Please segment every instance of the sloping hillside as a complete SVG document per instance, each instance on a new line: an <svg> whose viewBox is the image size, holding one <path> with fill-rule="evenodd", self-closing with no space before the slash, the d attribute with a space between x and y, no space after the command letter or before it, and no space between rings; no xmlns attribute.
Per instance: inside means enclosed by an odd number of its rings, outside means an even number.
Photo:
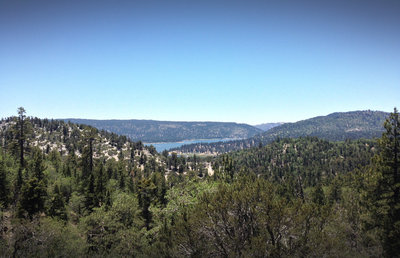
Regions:
<svg viewBox="0 0 400 258"><path fill-rule="evenodd" d="M155 149L151 147L146 147L140 142L134 142L130 140L125 136L121 136L91 127L83 124L67 123L57 120L41 119L32 117L27 118L28 124L26 140L27 149L33 146L37 146L41 149L48 153L53 150L59 151L61 155L75 152L80 157L89 133L93 139L93 145L95 157L105 157L106 159L113 158L118 160L118 156L130 157L132 152L135 156L143 153L150 155L149 149L153 153L155 153ZM11 146L17 134L14 130L15 118L11 117L0 121L0 146Z"/></svg>
<svg viewBox="0 0 400 258"><path fill-rule="evenodd" d="M190 152L207 153L221 153L248 148L262 144L264 145L273 141L279 138L293 138L309 136L314 136L323 139L333 141L343 141L347 139L370 139L380 137L383 130L382 126L389 113L378 111L355 111L351 112L335 113L325 116L321 116L293 123L286 123L280 126L275 127L263 133L247 139L235 141L204 144L195 144L183 146L175 150L186 153Z"/></svg>
<svg viewBox="0 0 400 258"><path fill-rule="evenodd" d="M165 121L143 120L99 120L77 119L64 119L64 121L70 121L74 123L91 125L91 126L121 135L125 135L134 141L155 142L172 142L184 140L197 139L235 138L238 139L248 138L262 132L262 130L246 124L215 122L177 122Z"/></svg>
<svg viewBox="0 0 400 258"><path fill-rule="evenodd" d="M260 129L264 131L267 131L273 128L281 125L285 123L282 122L277 122L279 123L266 123L255 125L253 126Z"/></svg>
<svg viewBox="0 0 400 258"><path fill-rule="evenodd" d="M374 154L376 154L376 141L372 140L359 140L340 142L332 142L312 137L302 137L294 139L284 139L275 141L260 148L253 148L232 152L219 156L216 160L215 170L230 164L232 171L239 171L243 170L248 172L252 171L256 174L260 174L264 176L282 183L286 179L292 177L301 176L305 187L313 186L339 174L345 174L363 166L369 165Z"/></svg>

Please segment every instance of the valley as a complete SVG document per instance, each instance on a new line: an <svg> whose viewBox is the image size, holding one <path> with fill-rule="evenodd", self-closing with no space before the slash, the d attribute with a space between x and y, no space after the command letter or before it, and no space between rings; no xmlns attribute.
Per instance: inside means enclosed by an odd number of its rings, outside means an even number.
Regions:
<svg viewBox="0 0 400 258"><path fill-rule="evenodd" d="M391 250L383 236L392 229L386 227L376 209L394 209L386 204L397 201L379 191L383 188L390 192L397 188L389 181L392 171L393 159L392 152L399 152L399 116L396 109L391 113L364 111L338 113L274 127L266 132L245 140L214 143L227 144L254 141L253 145L222 153L166 151L126 137L87 125L25 116L25 109L19 108L18 116L1 119L0 127L0 255L5 256L51 256L55 254L63 256L116 256L183 257L197 253L207 257L269 256L273 253L280 257L322 256L328 253L334 256L379 256ZM397 217L387 213L384 219L395 222ZM374 229L365 228L374 222ZM195 146L214 144L204 142ZM269 141L271 136L281 136ZM173 143L165 143L164 149Z"/></svg>
<svg viewBox="0 0 400 258"><path fill-rule="evenodd" d="M398 110L400 91L400 0L278 1L92 1L14 1L0 1L0 258L51 257L70 258L113 258L126 257L149 258L326 258L330 257L371 258L400 258L400 115Z"/></svg>
<svg viewBox="0 0 400 258"><path fill-rule="evenodd" d="M293 123L286 123L272 128L264 132L249 138L240 140L202 144L191 144L172 149L174 151L178 151L182 153L225 153L231 151L245 149L267 144L282 138L294 138L312 136L332 141L344 141L348 139L371 139L380 137L383 131L382 125L388 115L386 112L365 110L367 111L358 111L334 113L324 116L316 117Z"/></svg>
<svg viewBox="0 0 400 258"><path fill-rule="evenodd" d="M63 119L63 121L89 125L105 131L111 132L129 137L132 141L138 141L154 143L167 142L175 142L199 139L217 139L234 138L239 139L251 137L262 132L262 130L252 126L245 124L218 122L184 122L166 121L144 120L101 120L79 119Z"/></svg>

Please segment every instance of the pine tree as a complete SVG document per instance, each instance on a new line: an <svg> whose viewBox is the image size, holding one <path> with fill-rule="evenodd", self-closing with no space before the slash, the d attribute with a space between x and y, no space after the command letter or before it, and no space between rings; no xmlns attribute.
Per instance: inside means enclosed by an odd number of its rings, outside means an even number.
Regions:
<svg viewBox="0 0 400 258"><path fill-rule="evenodd" d="M399 167L400 145L400 127L399 116L396 107L384 124L385 131L379 141L379 153L374 159L373 167L364 175L366 184L364 202L364 206L369 212L370 219L365 220L366 229L378 229L382 240L385 256L390 257L395 257L400 252L400 182Z"/></svg>
<svg viewBox="0 0 400 258"><path fill-rule="evenodd" d="M392 257L399 254L400 248L400 177L399 173L400 157L400 128L399 113L395 107L393 114L392 112L390 116L385 122L384 125L386 132L384 132L379 142L380 150L380 154L378 160L378 170L383 174L379 183L381 189L380 189L379 193L386 202L388 207L388 212L384 221L384 246L385 252L388 257Z"/></svg>
<svg viewBox="0 0 400 258"><path fill-rule="evenodd" d="M47 194L46 185L46 181L44 175L44 171L46 167L44 163L44 157L39 148L34 148L32 152L32 159L30 163L28 173L28 177L27 181L22 183L21 194L18 205L18 217L27 217L31 218L35 214L44 211L44 206ZM18 174L18 181L22 181L22 172ZM21 175L21 179L19 178Z"/></svg>
<svg viewBox="0 0 400 258"><path fill-rule="evenodd" d="M96 130L93 128L89 128L85 133L84 142L85 140L86 145L83 151L82 156L82 176L83 180L87 180L89 177L93 172L94 164L93 165L94 146L94 142L96 139Z"/></svg>
<svg viewBox="0 0 400 258"><path fill-rule="evenodd" d="M337 202L340 201L341 195L341 187L338 178L334 178L330 186L330 190L328 198L330 203L332 204Z"/></svg>
<svg viewBox="0 0 400 258"><path fill-rule="evenodd" d="M17 122L18 130L19 128L18 139L19 151L20 151L19 155L20 161L20 167L23 168L24 166L24 143L26 139L25 130L25 118L26 118L25 114L26 112L24 108L23 107L19 107L21 108L18 108L18 114L19 116Z"/></svg>
<svg viewBox="0 0 400 258"><path fill-rule="evenodd" d="M24 170L20 167L18 170L17 175L17 179L14 187L15 193L15 198L13 199L17 200L18 198L19 192L24 182L23 178L23 174L25 170Z"/></svg>
<svg viewBox="0 0 400 258"><path fill-rule="evenodd" d="M118 163L118 173L119 183L119 187L121 190L125 190L125 177L126 173L124 161L123 160L119 160Z"/></svg>
<svg viewBox="0 0 400 258"><path fill-rule="evenodd" d="M100 162L98 169L97 178L95 188L95 192L97 200L97 203L101 204L99 205L103 204L105 195L106 177L105 171L104 167L103 162Z"/></svg>
<svg viewBox="0 0 400 258"><path fill-rule="evenodd" d="M165 178L162 174L161 177L161 183L158 187L158 193L159 201L162 206L165 206L167 203L166 195L167 191L167 183Z"/></svg>
<svg viewBox="0 0 400 258"><path fill-rule="evenodd" d="M21 198L18 205L18 217L27 217L32 218L34 214L44 211L45 199L47 195L46 186L44 180L40 180L36 177L31 177L23 186L21 190Z"/></svg>
<svg viewBox="0 0 400 258"><path fill-rule="evenodd" d="M85 194L85 206L89 213L92 212L93 208L97 206L95 193L94 184L94 177L92 173L89 177L88 181L88 185Z"/></svg>
<svg viewBox="0 0 400 258"><path fill-rule="evenodd" d="M77 172L76 174L77 168L77 159L76 155L74 151L70 151L68 154L67 158L66 165L71 172L71 175L69 176L73 176L75 179L77 176Z"/></svg>
<svg viewBox="0 0 400 258"><path fill-rule="evenodd" d="M110 209L112 205L112 201L111 194L109 191L110 190L107 190L105 196L105 201L104 199L105 206L104 206L106 211Z"/></svg>
<svg viewBox="0 0 400 258"><path fill-rule="evenodd" d="M44 176L43 172L45 171L47 167L46 166L44 162L44 157L40 149L36 147L36 148L33 149L32 156L33 161L31 166L31 170L33 174L33 177L36 177L39 181L43 180Z"/></svg>
<svg viewBox="0 0 400 258"><path fill-rule="evenodd" d="M127 186L128 190L130 193L134 193L135 189L134 181L133 176L134 171L132 170L128 175L127 181L128 179Z"/></svg>
<svg viewBox="0 0 400 258"><path fill-rule="evenodd" d="M138 185L138 189L139 205L142 209L142 217L144 218L146 227L148 231L150 228L150 224L152 220L152 214L149 208L153 199L154 199L156 187L150 179L144 178L139 181Z"/></svg>
<svg viewBox="0 0 400 258"><path fill-rule="evenodd" d="M9 188L8 182L6 174L6 169L5 167L4 162L0 157L0 207L6 207L8 206Z"/></svg>
<svg viewBox="0 0 400 258"><path fill-rule="evenodd" d="M26 112L24 108L20 107L18 110L18 117L15 117L14 120L15 124L13 126L11 130L11 140L8 145L8 147L14 155L18 158L20 167L21 170L25 168L26 163L25 162L25 153L27 152L27 148L29 144L28 137L31 134L32 128L30 121L27 119L25 114Z"/></svg>
<svg viewBox="0 0 400 258"><path fill-rule="evenodd" d="M54 190L53 196L50 203L49 214L47 215L54 217L56 217L62 220L66 221L67 219L67 214L63 197L60 192L59 189L58 185L55 185Z"/></svg>
<svg viewBox="0 0 400 258"><path fill-rule="evenodd" d="M321 184L318 184L315 188L312 193L312 202L313 202L318 205L321 206L325 204L325 196L323 191L322 186Z"/></svg>
<svg viewBox="0 0 400 258"><path fill-rule="evenodd" d="M23 107L18 107L18 116L15 121L15 125L12 130L13 139L10 143L9 147L14 155L18 158L19 162L19 166L17 174L17 179L14 186L15 192L14 200L19 200L19 193L22 187L24 182L23 177L25 170L26 165L25 158L26 148L28 144L28 136L31 132L31 126L30 121L26 119L25 110Z"/></svg>

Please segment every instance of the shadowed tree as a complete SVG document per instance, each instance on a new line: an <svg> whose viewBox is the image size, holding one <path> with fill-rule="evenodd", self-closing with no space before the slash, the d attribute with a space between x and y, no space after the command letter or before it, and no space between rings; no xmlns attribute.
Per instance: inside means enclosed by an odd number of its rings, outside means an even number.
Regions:
<svg viewBox="0 0 400 258"><path fill-rule="evenodd" d="M384 246L385 252L388 257L396 256L400 250L400 182L399 167L400 145L400 130L399 113L395 107L393 114L392 112L390 116L385 122L384 125L386 132L384 132L379 142L381 152L377 160L378 165L378 169L382 176L379 182L380 186L379 193L381 198L386 201L388 208L386 217L384 219Z"/></svg>
<svg viewBox="0 0 400 258"><path fill-rule="evenodd" d="M56 217L62 220L67 221L67 214L65 206L65 203L62 194L60 193L58 185L55 185L54 190L53 196L50 203L49 214L47 215L54 217Z"/></svg>
<svg viewBox="0 0 400 258"><path fill-rule="evenodd" d="M40 150L40 149L36 148L33 150L32 161L29 170L30 177L23 185L21 191L21 197L19 201L18 208L18 217L27 217L32 218L34 214L44 211L44 207L45 201L47 194L46 188L46 184L43 173L46 168L44 161L43 155Z"/></svg>
<svg viewBox="0 0 400 258"><path fill-rule="evenodd" d="M17 136L18 140L19 151L20 167L23 168L24 166L24 145L26 138L25 131L24 129L26 128L25 121L26 116L25 115L26 112L24 108L19 106L18 111L17 128L19 129L18 132Z"/></svg>
<svg viewBox="0 0 400 258"><path fill-rule="evenodd" d="M7 179L6 170L6 166L5 168L4 162L0 156L0 207L7 207L8 203L9 187Z"/></svg>
<svg viewBox="0 0 400 258"><path fill-rule="evenodd" d="M396 107L384 124L385 131L379 141L379 153L374 159L374 163L372 167L365 176L365 180L367 184L366 189L366 196L364 205L369 212L370 220L365 221L368 230L377 229L381 237L385 256L390 257L396 257L400 249L400 182L399 167L400 145L400 129L399 114Z"/></svg>
<svg viewBox="0 0 400 258"><path fill-rule="evenodd" d="M150 228L150 224L152 221L152 214L149 208L155 196L155 192L157 187L154 184L151 180L151 179L144 178L139 181L138 186L138 192L139 206L140 206L142 210L141 214L144 219L147 230L151 229Z"/></svg>
<svg viewBox="0 0 400 258"><path fill-rule="evenodd" d="M96 129L92 128L88 128L85 132L84 140L86 145L83 151L82 156L82 176L84 180L87 180L89 177L93 172L94 165L93 162L93 158L94 152L93 147L94 149L94 143L97 138L97 133Z"/></svg>
<svg viewBox="0 0 400 258"><path fill-rule="evenodd" d="M23 172L25 168L26 164L25 160L25 156L28 140L28 136L31 132L31 126L30 121L26 119L25 110L23 107L18 107L18 116L15 121L15 124L12 130L13 139L10 143L10 148L13 154L17 157L19 161L19 165L16 183L15 187L16 191L15 199L18 199L18 193L22 186L23 182Z"/></svg>

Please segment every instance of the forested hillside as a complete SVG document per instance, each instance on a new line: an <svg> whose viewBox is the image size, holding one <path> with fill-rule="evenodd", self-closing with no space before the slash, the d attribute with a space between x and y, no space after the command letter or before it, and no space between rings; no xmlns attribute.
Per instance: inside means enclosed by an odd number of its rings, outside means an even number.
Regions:
<svg viewBox="0 0 400 258"><path fill-rule="evenodd" d="M0 257L11 257L215 257L396 257L400 248L399 193L400 183L398 174L400 147L400 120L396 109L384 123L383 134L379 140L351 140L333 142L313 137L293 139L279 139L267 145L234 152L211 158L185 157L165 152L159 154L137 143L81 125L26 117L24 109L20 107L18 117L3 119L1 124L0 145ZM106 153L117 149L117 157Z"/></svg>
<svg viewBox="0 0 400 258"><path fill-rule="evenodd" d="M194 139L213 139L228 138L239 139L251 137L263 131L259 129L246 124L215 122L177 122L165 121L143 120L99 120L77 119L63 119L66 121L70 121L74 123L91 125L99 129L103 129L107 131L116 133L120 135L125 135L135 141L152 142L173 142Z"/></svg>
<svg viewBox="0 0 400 258"><path fill-rule="evenodd" d="M216 170L220 169L219 165L224 164L229 164L229 170L234 171L246 171L246 173L253 173L277 182L282 184L286 180L301 180L304 187L312 187L329 181L339 174L343 175L362 167L369 165L374 154L376 154L376 141L372 140L360 140L340 142L331 142L314 137L301 138L292 139L288 138L278 140L263 147L253 148L240 151L231 152L220 156L216 159L215 166Z"/></svg>
<svg viewBox="0 0 400 258"><path fill-rule="evenodd" d="M26 144L26 149L29 150L36 147L48 154L52 151L57 152L61 155L82 155L84 147L85 140L90 139L93 143L93 152L95 157L113 158L117 160L120 153L124 156L129 156L131 151L138 153L139 151L150 150L154 153L154 148L146 147L140 142L132 142L125 136L121 136L114 133L110 133L103 130L101 131L93 127L81 124L67 123L57 120L40 119L35 117L28 117L26 120L26 130L23 132L27 140L24 144ZM16 150L18 143L15 142L17 121L15 117L0 120L0 136L2 140L2 145L12 147Z"/></svg>
<svg viewBox="0 0 400 258"><path fill-rule="evenodd" d="M263 133L247 139L225 142L193 144L183 146L174 150L183 153L224 153L235 150L250 148L261 144L264 145L274 141L279 138L293 138L309 136L313 136L332 141L343 141L347 139L371 139L379 137L383 133L382 125L388 115L386 112L374 111L353 111L355 112L335 113L325 116L317 117L293 123L287 123L273 128Z"/></svg>

